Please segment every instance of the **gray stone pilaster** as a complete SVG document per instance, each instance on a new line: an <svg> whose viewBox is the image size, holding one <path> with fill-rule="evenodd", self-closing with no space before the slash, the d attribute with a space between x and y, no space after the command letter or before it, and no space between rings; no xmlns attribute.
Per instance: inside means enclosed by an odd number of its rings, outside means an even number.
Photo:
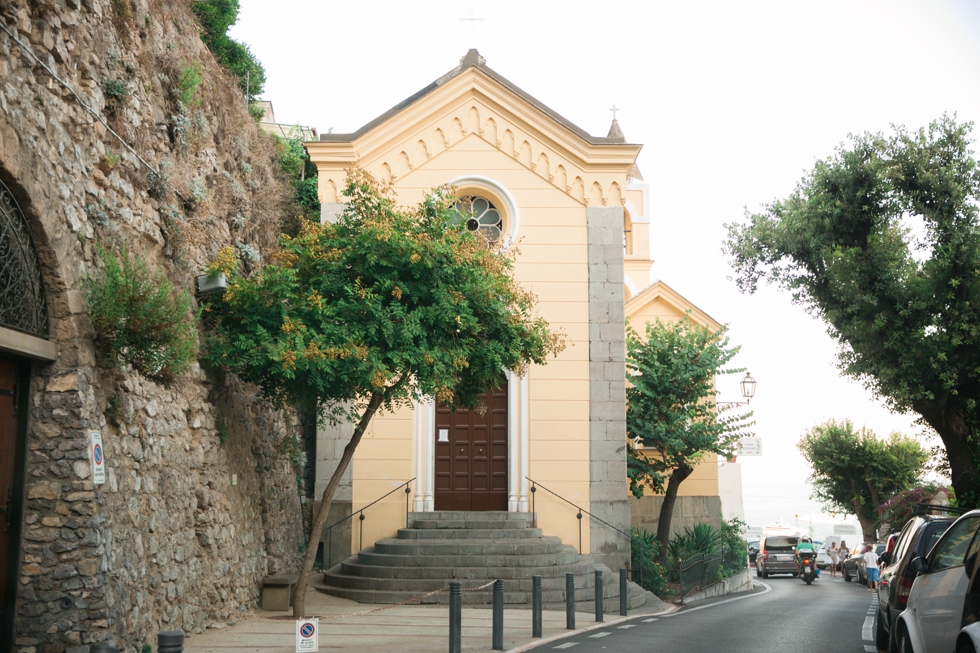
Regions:
<svg viewBox="0 0 980 653"><path fill-rule="evenodd" d="M318 511L322 494L337 466L353 431L354 425L346 422L339 424L320 424L317 428L316 492L314 509ZM349 520L343 524L335 527L330 541L331 553L327 553L328 536L326 528L322 534L324 545L324 566L328 565L328 559L334 566L351 555L351 522ZM330 525L350 515L352 508L352 473L355 462L352 461L342 478L332 502L325 527Z"/></svg>
<svg viewBox="0 0 980 653"><path fill-rule="evenodd" d="M590 512L627 534L630 528L630 508L627 495L626 455L625 338L623 226L624 214L622 207L587 207L589 285L589 368L590 390ZM620 533L596 520L590 520L591 556L615 571L629 561L630 541Z"/></svg>
<svg viewBox="0 0 980 653"><path fill-rule="evenodd" d="M335 222L338 216L342 213L346 206L346 203L321 203L321 224L329 222Z"/></svg>

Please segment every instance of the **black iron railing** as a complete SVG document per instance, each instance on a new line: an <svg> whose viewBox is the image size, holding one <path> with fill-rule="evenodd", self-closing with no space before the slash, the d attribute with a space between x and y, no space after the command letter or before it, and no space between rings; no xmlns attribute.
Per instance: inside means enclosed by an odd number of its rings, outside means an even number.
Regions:
<svg viewBox="0 0 980 653"><path fill-rule="evenodd" d="M405 524L407 529L410 509L410 499L411 489L410 484L417 479L413 478L401 484L369 504L332 524L325 529L328 535L326 549L326 556L327 560L324 570L332 568L332 533L334 528L358 516L359 524L359 539L358 550L363 549L363 525L365 518L365 511L399 490L404 487L406 505L405 514Z"/></svg>
<svg viewBox="0 0 980 653"><path fill-rule="evenodd" d="M583 514L587 514L593 519L622 535L628 541L632 540L631 535L579 506L573 502L561 496L539 483L528 477L525 477L531 482L533 526L537 528L537 515L535 507L535 499L537 488L539 487L555 497L568 504L577 510L577 517L579 529L579 543L578 550L581 555L582 551L582 524Z"/></svg>

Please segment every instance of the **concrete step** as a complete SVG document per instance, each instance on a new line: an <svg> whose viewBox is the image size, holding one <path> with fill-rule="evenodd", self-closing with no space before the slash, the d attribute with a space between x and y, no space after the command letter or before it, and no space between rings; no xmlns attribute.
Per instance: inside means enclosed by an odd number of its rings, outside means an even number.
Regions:
<svg viewBox="0 0 980 653"><path fill-rule="evenodd" d="M327 572L323 576L324 584L341 588L386 591L401 591L421 593L445 587L451 581L456 581L465 586L479 586L495 577L460 579L462 578L382 578ZM575 582L578 599L594 597L594 573L583 573L576 576ZM556 593L560 595L555 600L564 600L565 575L542 578L542 588L545 593ZM504 592L532 592L533 581L530 577L521 579L504 579ZM603 597L618 597L618 586L603 582Z"/></svg>
<svg viewBox="0 0 980 653"><path fill-rule="evenodd" d="M452 521L521 521L528 522L533 519L533 515L529 513L522 513L503 511L436 511L432 512L409 512L409 524L417 520Z"/></svg>
<svg viewBox="0 0 980 653"><path fill-rule="evenodd" d="M487 555L528 556L560 553L564 548L558 537L542 537L533 539L510 539L502 538L482 540L470 539L411 540L392 538L383 538L375 543L374 550L377 554L438 556L453 555Z"/></svg>
<svg viewBox="0 0 980 653"><path fill-rule="evenodd" d="M358 562L356 555L326 572L346 575L377 578L426 579L448 579L459 580L478 579L489 580L501 578L506 580L511 579L526 579L529 583L532 576L539 575L543 578L560 578L564 583L564 573L574 573L578 575L591 574L593 570L592 560L586 556L580 556L578 561L567 565L556 565L545 567L524 567L516 566L491 568L485 567L414 567L366 565Z"/></svg>
<svg viewBox="0 0 980 653"><path fill-rule="evenodd" d="M357 554L357 558L360 563L368 565L414 567L436 566L467 567L545 567L570 564L578 561L578 554L573 547L565 545L558 551L554 553L522 555L510 554L427 555L423 554L395 555L376 552L374 547L368 547Z"/></svg>
<svg viewBox="0 0 980 653"><path fill-rule="evenodd" d="M486 539L528 539L539 538L543 536L542 530L538 528L508 527L482 529L476 528L462 528L458 529L440 528L431 529L425 528L407 528L399 529L397 537L403 540Z"/></svg>
<svg viewBox="0 0 980 653"><path fill-rule="evenodd" d="M418 529L485 529L508 528L526 528L528 523L526 519L522 518L518 519L485 519L451 520L445 519L441 520L429 519L422 519L410 520L411 527Z"/></svg>

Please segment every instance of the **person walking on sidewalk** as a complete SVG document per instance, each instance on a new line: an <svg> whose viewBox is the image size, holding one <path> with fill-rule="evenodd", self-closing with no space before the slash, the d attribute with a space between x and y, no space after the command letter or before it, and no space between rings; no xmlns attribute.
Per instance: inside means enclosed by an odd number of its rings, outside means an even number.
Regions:
<svg viewBox="0 0 980 653"><path fill-rule="evenodd" d="M879 577L878 560L878 556L872 543L863 555L865 566L866 577L868 582L868 592L877 590Z"/></svg>

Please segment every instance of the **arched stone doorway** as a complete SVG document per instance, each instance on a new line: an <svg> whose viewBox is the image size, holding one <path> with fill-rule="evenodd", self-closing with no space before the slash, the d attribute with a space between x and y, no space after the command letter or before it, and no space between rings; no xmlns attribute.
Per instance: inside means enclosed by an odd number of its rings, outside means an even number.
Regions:
<svg viewBox="0 0 980 653"><path fill-rule="evenodd" d="M9 650L11 646L19 565L30 382L33 360L53 360L56 348L47 340L49 332L48 312L41 272L41 267L25 216L9 187L0 180L0 650Z"/></svg>

